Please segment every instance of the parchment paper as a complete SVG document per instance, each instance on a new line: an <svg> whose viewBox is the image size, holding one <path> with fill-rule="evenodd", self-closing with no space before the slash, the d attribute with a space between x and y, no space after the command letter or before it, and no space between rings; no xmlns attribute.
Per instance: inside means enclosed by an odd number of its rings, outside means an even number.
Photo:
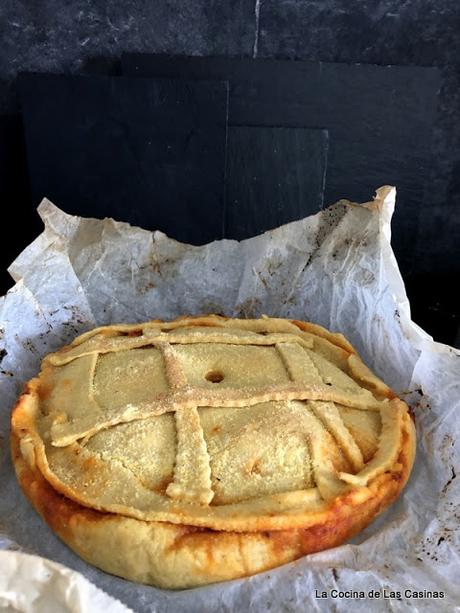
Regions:
<svg viewBox="0 0 460 613"><path fill-rule="evenodd" d="M45 199L38 210L46 229L16 260L9 269L17 283L0 302L1 407L0 416L1 454L0 545L3 549L24 551L49 558L83 574L88 580L136 611L331 611L442 611L460 611L460 440L460 351L435 342L411 321L409 304L390 244L390 221L394 208L395 188L379 188L375 201L362 206L342 201L320 213L242 242L225 240L198 247L181 244L158 232L153 233L111 220L84 219L67 215ZM188 591L171 592L134 584L108 575L84 563L56 538L24 499L14 477L8 452L9 412L24 382L36 373L43 356L92 326L115 322L132 322L202 313L254 317L263 314L311 320L348 336L369 366L413 406L417 420L418 452L410 483L398 501L350 544L310 556L275 570L245 579ZM405 590L444 591L444 599L406 597ZM22 564L20 552L0 557L1 572L11 572L11 564ZM333 598L333 589L365 591L366 599ZM67 579L72 589L82 590L79 575L68 572ZM371 590L382 591L379 599L370 600L366 595ZM383 590L402 593L385 600ZM43 579L44 598L53 590ZM104 609L94 601L94 610ZM328 598L317 598L325 590ZM22 589L18 581L12 589Z"/></svg>

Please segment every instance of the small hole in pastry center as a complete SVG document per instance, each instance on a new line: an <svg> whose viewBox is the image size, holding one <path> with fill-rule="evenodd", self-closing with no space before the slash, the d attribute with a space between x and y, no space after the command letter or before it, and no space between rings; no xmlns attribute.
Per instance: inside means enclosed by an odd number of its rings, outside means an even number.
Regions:
<svg viewBox="0 0 460 613"><path fill-rule="evenodd" d="M212 370L208 372L207 372L205 376L205 379L213 383L217 383L221 382L224 378L224 377L223 373L217 370Z"/></svg>

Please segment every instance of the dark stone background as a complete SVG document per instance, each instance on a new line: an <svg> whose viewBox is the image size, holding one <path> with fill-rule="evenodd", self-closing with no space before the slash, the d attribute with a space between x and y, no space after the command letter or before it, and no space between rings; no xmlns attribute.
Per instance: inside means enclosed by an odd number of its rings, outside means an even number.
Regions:
<svg viewBox="0 0 460 613"><path fill-rule="evenodd" d="M118 74L120 57L123 52L149 52L194 55L228 55L250 57L271 57L322 61L427 66L439 66L442 73L442 85L439 95L439 115L433 138L433 161L426 196L420 204L420 225L418 235L412 239L415 269L405 280L413 309L414 319L439 340L454 344L459 322L458 299L455 294L460 276L460 8L459 0L267 0L187 1L171 0L158 2L129 0L118 2L107 0L28 0L3 0L0 4L0 163L3 167L2 175L24 163L24 145L20 137L16 76L21 71L71 73ZM16 213L28 197L25 166L23 183L12 185L3 180L0 189L3 219L19 225L17 233L3 222L3 257L10 261L32 239L38 228L24 227ZM1 280L3 290L11 284L5 274ZM15 240L6 242L7 234Z"/></svg>

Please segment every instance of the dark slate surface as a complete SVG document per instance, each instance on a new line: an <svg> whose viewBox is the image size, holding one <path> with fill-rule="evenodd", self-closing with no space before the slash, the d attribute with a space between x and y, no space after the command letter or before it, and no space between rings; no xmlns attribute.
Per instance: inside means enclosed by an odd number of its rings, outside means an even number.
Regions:
<svg viewBox="0 0 460 613"><path fill-rule="evenodd" d="M100 217L108 216L148 228L162 230L178 240L200 245L223 235L225 153L228 86L225 82L201 82L93 77L82 77L24 74L19 82L24 116L33 201L36 206L45 195L69 213Z"/></svg>
<svg viewBox="0 0 460 613"><path fill-rule="evenodd" d="M440 2L432 0L359 0L351 3L347 0L325 0L321 2L293 2L289 0L263 0L259 18L258 55L270 57L278 56L304 59L319 56L325 61L357 62L387 64L415 64L422 65L456 63L460 60L460 6L457 0L444 0Z"/></svg>
<svg viewBox="0 0 460 613"><path fill-rule="evenodd" d="M39 0L1 0L0 5L0 81L0 113L12 112L18 109L14 79L19 71L82 73L94 57L115 58L125 51L149 51L195 55L227 54L232 55L247 55L253 52L255 29L254 3L241 0L211 3L207 0L195 0L188 2L181 0L108 2L104 0Z"/></svg>
<svg viewBox="0 0 460 613"><path fill-rule="evenodd" d="M26 158L26 151L22 119L20 115L5 115L0 117L0 205L2 209L1 261L0 276L0 288L7 287L11 284L11 279L6 271L7 266L27 244L31 242L40 230L41 225L31 205Z"/></svg>
<svg viewBox="0 0 460 613"><path fill-rule="evenodd" d="M419 230L415 240L411 240L413 268L417 273L429 273L435 269L442 274L460 274L460 234L458 230L460 213L460 58L460 2L453 0L438 2L432 0L402 1L398 0L361 1L350 4L340 0L326 0L322 2L292 2L288 0L263 0L258 26L257 57L273 57L309 60L316 59L328 62L355 62L403 65L440 66L441 84L438 100L438 116L432 139L432 160L427 176L427 189L424 197L409 214L420 210ZM442 220L443 228L437 240L431 241L433 223L438 226Z"/></svg>
<svg viewBox="0 0 460 613"><path fill-rule="evenodd" d="M414 261L412 244L417 239L419 210L424 194L424 181L430 167L432 130L436 116L437 92L440 85L439 72L436 68L327 64L291 61L231 59L227 58L185 58L142 54L123 56L123 73L127 75L177 77L228 79L230 84L229 123L233 125L297 126L324 127L330 131L329 159L324 203L329 204L343 197L358 201L370 199L375 188L384 184L395 184L398 189L398 207L393 221L394 244L399 263L405 272L410 272Z"/></svg>
<svg viewBox="0 0 460 613"><path fill-rule="evenodd" d="M427 176L424 200L421 204L419 229L414 246L413 256L417 273L429 274L437 270L444 280L449 274L460 280L460 65L441 68L442 84L438 100L438 119L434 130L432 142L432 163ZM460 22L457 37L460 41ZM460 307L457 306L457 312L460 318Z"/></svg>
<svg viewBox="0 0 460 613"><path fill-rule="evenodd" d="M328 134L326 130L315 130L300 128L282 128L230 126L228 133L226 204L226 223L225 236L239 240L253 236L283 224L317 212L323 207L323 193L326 174L328 142Z"/></svg>
<svg viewBox="0 0 460 613"><path fill-rule="evenodd" d="M406 280L406 289L411 307L411 315L414 321L418 323L438 341L450 345L460 348L460 300L456 289L459 279L458 275L444 274L434 272L414 275Z"/></svg>

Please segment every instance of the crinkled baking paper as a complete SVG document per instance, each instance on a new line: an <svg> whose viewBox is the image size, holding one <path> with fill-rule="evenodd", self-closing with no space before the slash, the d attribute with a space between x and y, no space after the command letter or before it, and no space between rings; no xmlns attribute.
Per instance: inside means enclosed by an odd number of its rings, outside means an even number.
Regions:
<svg viewBox="0 0 460 613"><path fill-rule="evenodd" d="M460 351L436 342L411 321L409 304L390 244L390 223L395 201L395 188L380 188L373 202L361 206L343 200L315 215L241 242L224 240L197 247L179 243L160 232L150 232L111 220L86 219L68 215L45 199L38 209L45 225L43 233L20 254L9 270L17 284L0 301L1 341L0 482L0 604L13 611L120 611L127 607L137 612L286 611L460 611L460 450ZM414 407L418 438L417 456L410 482L398 501L350 544L305 557L283 567L248 578L192 590L173 592L135 584L106 574L78 559L48 528L20 493L9 457L9 413L25 381L36 374L42 357L95 325L208 313L242 317L266 315L311 320L348 336L369 366ZM444 599L415 598L406 592L443 591ZM366 597L354 599L335 597L336 591L364 592ZM379 599L369 599L370 589L381 594Z"/></svg>

